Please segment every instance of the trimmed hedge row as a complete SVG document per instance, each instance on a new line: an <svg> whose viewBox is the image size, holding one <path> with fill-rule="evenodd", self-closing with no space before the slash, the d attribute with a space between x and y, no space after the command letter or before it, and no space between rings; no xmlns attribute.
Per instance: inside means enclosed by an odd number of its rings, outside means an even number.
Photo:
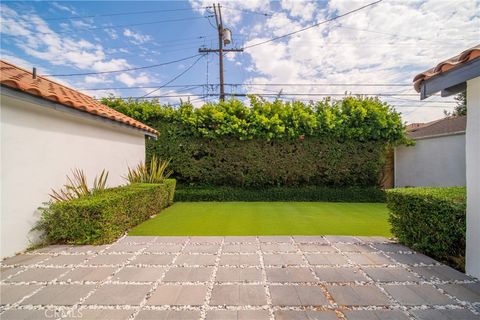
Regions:
<svg viewBox="0 0 480 320"><path fill-rule="evenodd" d="M160 131L158 140L147 140L147 159L155 155L162 159L172 159L170 166L178 182L187 185L207 185L258 188L282 186L314 185L327 187L378 186L381 171L385 162L386 150L393 145L407 142L401 116L388 105L375 98L349 97L339 100L326 99L317 103L289 102L279 100L271 101L251 97L249 105L239 100L228 100L223 102L206 104L196 109L189 103L183 103L177 107L162 105L157 101L126 100L112 98L104 98L101 102Z"/></svg>
<svg viewBox="0 0 480 320"><path fill-rule="evenodd" d="M429 255L437 259L442 260L461 268L465 251L466 223L466 189L461 187L450 187L446 188L403 188L387 190L386 195L387 205L390 210L390 215L389 219L392 226L392 232L400 242L414 249Z"/></svg>
<svg viewBox="0 0 480 320"><path fill-rule="evenodd" d="M109 189L90 196L69 201L52 203L47 207L42 209L42 217L35 229L43 231L46 242L51 243L86 244L102 244L111 242L115 240L130 228L146 220L152 215L157 213L162 209L172 204L176 185L176 180L168 179L160 184L135 184Z"/></svg>
<svg viewBox="0 0 480 320"><path fill-rule="evenodd" d="M163 123L155 126L160 132L159 139L147 141L147 156L157 155L161 159L172 159L170 166L178 183L198 185L227 186L255 188L266 188L276 186L286 186L309 185L343 187L356 186L369 187L378 185L381 171L385 162L387 144L380 141L372 141L362 142L350 140L340 140L326 137L322 138L313 137L303 140L270 141L257 139L244 141L227 138L210 139L193 137L182 135L180 125Z"/></svg>
<svg viewBox="0 0 480 320"><path fill-rule="evenodd" d="M193 202L200 201L318 201L341 202L385 202L385 195L383 191L376 188L346 187L348 188L334 188L315 186L305 186L303 187L277 187L257 189L250 189L230 187L180 187L175 194L175 201L189 201Z"/></svg>

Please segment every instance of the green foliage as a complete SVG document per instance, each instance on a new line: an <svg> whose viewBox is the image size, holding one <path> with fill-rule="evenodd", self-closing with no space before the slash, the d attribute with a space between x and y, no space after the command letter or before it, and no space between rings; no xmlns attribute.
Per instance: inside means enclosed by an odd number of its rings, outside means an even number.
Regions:
<svg viewBox="0 0 480 320"><path fill-rule="evenodd" d="M228 187L227 186L221 187L182 187L175 191L175 201L180 202L219 201L315 201L338 202L385 202L385 195L383 191L377 188L362 188L358 187L336 188L313 186L291 187L278 187L255 189Z"/></svg>
<svg viewBox="0 0 480 320"><path fill-rule="evenodd" d="M132 169L128 166L128 173L126 179L130 183L161 183L170 176L173 172L170 170L167 171L167 168L171 160L160 160L154 154L151 158L148 168L145 163L139 163L136 167Z"/></svg>
<svg viewBox="0 0 480 320"><path fill-rule="evenodd" d="M381 142L357 142L349 140L341 141L334 139L312 137L306 140L268 141L259 139L244 141L226 138L218 139L193 138L175 133L176 127L172 124L164 124L161 128L161 134L157 141L150 141L147 145L147 155L157 154L164 158L173 158L171 166L175 173L175 178L185 185L224 185L254 187L277 186L312 185L337 186L376 186L385 158L385 144Z"/></svg>
<svg viewBox="0 0 480 320"><path fill-rule="evenodd" d="M47 243L94 244L100 244L112 242L130 228L146 220L152 215L159 213L162 208L172 205L176 182L172 179L168 179L160 184L133 184L126 186L109 189L89 196L67 201L50 203L47 207L41 208L42 216L35 228L43 233Z"/></svg>
<svg viewBox="0 0 480 320"><path fill-rule="evenodd" d="M455 106L455 110L453 111L452 115L457 116L466 116L467 114L467 100L466 91L464 91L455 96L455 101L457 102L457 106Z"/></svg>
<svg viewBox="0 0 480 320"><path fill-rule="evenodd" d="M196 108L187 103L177 108L161 105L156 101L126 101L112 98L103 100L104 103L157 129L160 133L158 140L147 140L147 159L154 155L166 159L173 159L171 163L175 178L181 183L187 185L223 185L255 187L309 185L334 186L376 186L385 160L385 149L393 144L405 142L404 128L399 115L387 105L376 99L348 97L340 101L325 100L317 103L285 102L278 100L271 102L252 97L249 107L236 99Z"/></svg>
<svg viewBox="0 0 480 320"><path fill-rule="evenodd" d="M106 184L108 177L108 171L102 170L100 176L95 177L93 185L91 189L88 186L87 178L83 170L77 169L72 170L73 177L67 176L67 182L62 189L58 190L59 191L53 189L50 195L53 200L59 202L63 201L67 201L86 196L90 195L97 192L104 191L106 188Z"/></svg>
<svg viewBox="0 0 480 320"><path fill-rule="evenodd" d="M463 257L465 252L466 220L466 189L459 187L451 187L447 188L403 188L386 190L387 204L390 211L390 220L392 227L392 233L398 238L400 242L414 249L427 254L437 259L451 262L453 257Z"/></svg>
<svg viewBox="0 0 480 320"><path fill-rule="evenodd" d="M270 140L295 139L302 137L327 137L343 139L353 139L357 141L381 141L393 143L403 142L405 138L403 125L399 114L388 105L375 98L347 97L342 100L337 101L326 99L320 102L307 104L299 101L289 102L278 100L271 102L255 97L250 97L250 108L242 102L234 99L222 102L205 104L202 108L194 108L190 103L185 103L176 108L166 105L161 105L156 101L141 101L104 98L103 103L125 114L150 125L156 125L175 122L182 125L181 133L186 135L207 138L216 138L229 137L241 140L261 139Z"/></svg>

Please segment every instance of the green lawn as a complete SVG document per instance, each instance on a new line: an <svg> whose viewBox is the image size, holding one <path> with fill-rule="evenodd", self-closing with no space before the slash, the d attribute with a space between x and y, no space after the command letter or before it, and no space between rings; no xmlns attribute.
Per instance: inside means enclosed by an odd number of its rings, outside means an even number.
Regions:
<svg viewBox="0 0 480 320"><path fill-rule="evenodd" d="M321 202L178 202L163 211L154 218L147 221L132 229L128 235L184 236L189 235L339 235L384 236L391 236L389 224L387 220L388 212L385 204L379 203L343 203Z"/></svg>

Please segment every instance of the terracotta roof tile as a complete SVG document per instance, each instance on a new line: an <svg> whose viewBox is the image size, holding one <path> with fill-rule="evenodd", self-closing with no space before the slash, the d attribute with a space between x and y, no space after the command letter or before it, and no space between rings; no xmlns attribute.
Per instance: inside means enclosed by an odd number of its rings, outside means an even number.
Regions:
<svg viewBox="0 0 480 320"><path fill-rule="evenodd" d="M436 66L415 76L413 80L414 84L414 87L417 92L420 92L421 83L424 81L436 76L440 74L455 68L465 63L475 59L480 58L480 44L464 51L460 54L456 56L441 62Z"/></svg>
<svg viewBox="0 0 480 320"><path fill-rule="evenodd" d="M439 135L451 134L452 133L464 132L466 129L466 116L452 116L433 121L426 123L415 123L407 126L407 134L409 138L414 139Z"/></svg>
<svg viewBox="0 0 480 320"><path fill-rule="evenodd" d="M33 80L32 73L16 66L3 60L0 60L0 81L1 85L7 87L27 93L57 103L98 116L122 123L130 126L153 134L158 135L156 130L140 122L102 104L91 97L76 90L70 88L44 77L38 77Z"/></svg>

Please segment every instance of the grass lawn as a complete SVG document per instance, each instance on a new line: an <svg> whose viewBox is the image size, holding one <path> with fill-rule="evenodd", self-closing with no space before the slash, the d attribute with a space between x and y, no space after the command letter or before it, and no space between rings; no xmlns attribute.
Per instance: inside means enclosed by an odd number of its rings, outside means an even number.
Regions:
<svg viewBox="0 0 480 320"><path fill-rule="evenodd" d="M391 236L389 224L387 220L388 212L385 204L379 203L344 203L322 202L178 202L163 211L155 217L141 224L130 231L129 235L181 236L190 235L220 235L224 236L235 235L348 235L371 236Z"/></svg>

